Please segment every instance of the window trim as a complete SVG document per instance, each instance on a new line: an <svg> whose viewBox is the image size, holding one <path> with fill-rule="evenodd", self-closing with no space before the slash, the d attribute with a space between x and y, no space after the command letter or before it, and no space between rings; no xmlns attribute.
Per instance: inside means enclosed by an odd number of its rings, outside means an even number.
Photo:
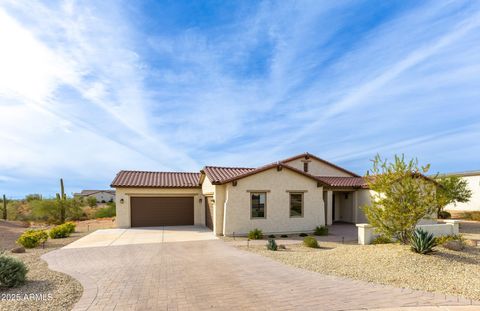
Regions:
<svg viewBox="0 0 480 311"><path fill-rule="evenodd" d="M267 192L265 191L249 191L250 210L250 218L251 220L260 219L266 219L267 217ZM264 194L265 198L264 209L264 216L262 217L254 217L252 211L253 211L252 204L252 195L254 195L255 194Z"/></svg>
<svg viewBox="0 0 480 311"><path fill-rule="evenodd" d="M291 191L293 192L289 192L289 218L303 218L304 216L304 193L306 192L301 191L295 192ZM297 195L301 195L301 215L293 216L291 215L292 207L292 194Z"/></svg>

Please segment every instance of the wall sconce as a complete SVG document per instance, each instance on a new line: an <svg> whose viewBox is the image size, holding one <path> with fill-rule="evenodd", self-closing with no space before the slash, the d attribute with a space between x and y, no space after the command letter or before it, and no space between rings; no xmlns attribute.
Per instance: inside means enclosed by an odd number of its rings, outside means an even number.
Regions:
<svg viewBox="0 0 480 311"><path fill-rule="evenodd" d="M348 193L345 193L345 199L348 199Z"/></svg>
<svg viewBox="0 0 480 311"><path fill-rule="evenodd" d="M199 198L199 203L202 203L202 197Z"/></svg>
<svg viewBox="0 0 480 311"><path fill-rule="evenodd" d="M124 199L122 197L120 200L120 204L123 204L124 203Z"/></svg>

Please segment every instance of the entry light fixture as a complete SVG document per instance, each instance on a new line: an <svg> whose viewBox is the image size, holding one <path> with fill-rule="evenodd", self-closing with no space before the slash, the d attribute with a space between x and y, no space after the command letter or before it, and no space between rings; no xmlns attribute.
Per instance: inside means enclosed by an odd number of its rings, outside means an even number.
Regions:
<svg viewBox="0 0 480 311"><path fill-rule="evenodd" d="M124 203L124 199L122 197L120 200L120 204L123 204Z"/></svg>

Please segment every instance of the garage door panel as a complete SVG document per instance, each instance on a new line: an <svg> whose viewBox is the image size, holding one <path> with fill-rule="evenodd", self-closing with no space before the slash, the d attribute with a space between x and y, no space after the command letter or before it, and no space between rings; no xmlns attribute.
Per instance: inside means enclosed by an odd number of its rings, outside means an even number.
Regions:
<svg viewBox="0 0 480 311"><path fill-rule="evenodd" d="M194 204L193 197L131 197L131 227L163 226L190 225L194 225Z"/></svg>

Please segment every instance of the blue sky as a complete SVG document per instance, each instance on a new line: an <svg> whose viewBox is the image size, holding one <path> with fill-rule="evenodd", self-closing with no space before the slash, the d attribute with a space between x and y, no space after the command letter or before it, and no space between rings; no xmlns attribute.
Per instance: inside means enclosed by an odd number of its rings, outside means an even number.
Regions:
<svg viewBox="0 0 480 311"><path fill-rule="evenodd" d="M0 191L13 198L29 193L52 195L57 191L59 178L64 177L68 193L84 189L107 188L117 171L123 169L196 171L205 165L257 166L307 151L361 174L366 172L375 153L388 157L401 153L432 165L432 173L480 169L480 1L93 1L30 1L0 0Z"/></svg>

